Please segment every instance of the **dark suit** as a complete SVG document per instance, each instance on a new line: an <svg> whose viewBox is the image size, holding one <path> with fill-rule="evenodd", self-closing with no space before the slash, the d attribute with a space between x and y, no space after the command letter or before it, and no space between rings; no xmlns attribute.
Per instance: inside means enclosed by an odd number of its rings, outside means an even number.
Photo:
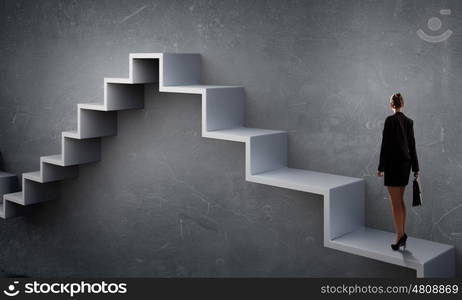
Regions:
<svg viewBox="0 0 462 300"><path fill-rule="evenodd" d="M384 124L378 171L385 172L384 185L389 186L403 186L408 184L409 175L411 168L413 172L419 171L419 165L416 150L413 126L413 120L404 115L401 111L387 117Z"/></svg>

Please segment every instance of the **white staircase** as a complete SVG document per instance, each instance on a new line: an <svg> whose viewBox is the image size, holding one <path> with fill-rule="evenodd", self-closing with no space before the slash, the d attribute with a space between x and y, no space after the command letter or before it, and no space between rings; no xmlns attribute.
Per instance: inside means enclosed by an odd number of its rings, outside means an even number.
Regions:
<svg viewBox="0 0 462 300"><path fill-rule="evenodd" d="M274 130L250 128L244 126L245 93L242 86L214 86L201 84L201 59L200 54L137 53L129 56L129 78L104 78L104 103L94 103L78 104L78 127L76 131L62 133L62 149L60 154L42 157L40 161L40 170L22 175L22 192L4 194L1 217L8 218L16 215L16 204L27 205L55 199L57 195L56 182L78 176L78 165L94 162L100 160L100 138L117 134L117 110L142 109L144 105L144 83L159 83L160 92L198 94L202 95L202 136L204 137L245 143L246 168L245 177L247 181L323 195L324 201L324 246L334 249L410 268L415 269L418 277L454 277L455 246L409 237L406 251L393 251L389 244L393 242L395 234L365 227L365 183L363 179L298 169L288 168L287 159L287 132Z"/></svg>

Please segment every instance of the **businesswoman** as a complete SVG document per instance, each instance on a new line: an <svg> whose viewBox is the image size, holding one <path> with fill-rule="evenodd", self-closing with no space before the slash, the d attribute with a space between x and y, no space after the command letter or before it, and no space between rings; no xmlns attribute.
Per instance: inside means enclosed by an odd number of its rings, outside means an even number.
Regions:
<svg viewBox="0 0 462 300"><path fill-rule="evenodd" d="M384 184L387 188L390 196L396 234L396 243L391 245L392 250L398 250L402 245L405 250L407 236L405 232L406 210L405 204L403 199L405 188L409 181L409 176L412 168L415 177L419 176L419 167L415 143L413 124L413 120L407 117L402 111L404 104L404 99L400 93L396 93L391 96L389 104L394 113L386 118L384 125L382 136L382 141L377 175L384 178Z"/></svg>

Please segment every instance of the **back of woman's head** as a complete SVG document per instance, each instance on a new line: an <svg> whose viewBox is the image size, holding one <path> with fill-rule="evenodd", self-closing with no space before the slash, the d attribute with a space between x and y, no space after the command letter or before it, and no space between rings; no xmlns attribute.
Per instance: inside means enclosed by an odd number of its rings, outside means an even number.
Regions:
<svg viewBox="0 0 462 300"><path fill-rule="evenodd" d="M400 93L396 93L391 96L390 101L393 107L396 108L401 108L404 104L404 100L401 94Z"/></svg>

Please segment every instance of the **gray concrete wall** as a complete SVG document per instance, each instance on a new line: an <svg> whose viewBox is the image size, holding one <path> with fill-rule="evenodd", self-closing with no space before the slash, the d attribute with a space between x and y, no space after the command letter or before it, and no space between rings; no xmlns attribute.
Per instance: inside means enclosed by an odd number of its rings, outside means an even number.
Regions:
<svg viewBox="0 0 462 300"><path fill-rule="evenodd" d="M458 276L462 271L462 206L460 198L462 182L462 152L460 116L462 109L461 1L438 1L323 1L33 1L1 0L0 5L0 145L3 169L17 173L39 168L39 156L59 153L60 131L74 129L76 125L76 103L102 100L102 77L127 76L129 52L202 52L205 82L245 85L247 93L247 126L289 130L290 166L365 178L367 182L367 225L393 232L390 205L382 180L375 177L383 122L388 113L387 102L392 92L401 91L406 98L405 113L414 120L424 197L424 207L412 208L407 190L409 235L456 245ZM146 86L146 109L119 113L119 136L103 139L102 162L80 168L80 178L61 185L62 199L26 210L25 216L0 222L0 274L32 276L374 276L414 277L413 271L325 248L322 239L322 200L317 196L244 182L244 148L241 144L200 138L200 102L197 96L157 94L154 86ZM455 34L446 41L436 44L423 41L415 34L418 28L426 29L428 18L442 17L444 30L451 29ZM441 8L452 8L451 16L438 16Z"/></svg>

